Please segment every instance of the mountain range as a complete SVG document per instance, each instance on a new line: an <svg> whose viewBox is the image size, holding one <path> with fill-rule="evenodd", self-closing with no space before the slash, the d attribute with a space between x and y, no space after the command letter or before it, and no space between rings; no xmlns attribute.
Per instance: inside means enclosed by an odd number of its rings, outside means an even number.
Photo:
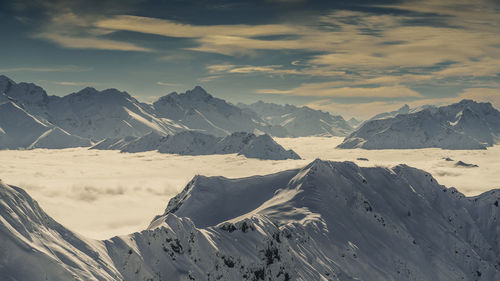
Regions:
<svg viewBox="0 0 500 281"><path fill-rule="evenodd" d="M457 103L440 107L428 107L417 112L384 116L367 121L347 137L338 147L343 148L388 149L402 149L425 148L433 147L447 149L484 149L498 143L500 134L500 112L489 103L480 103L470 100L463 100Z"/></svg>
<svg viewBox="0 0 500 281"><path fill-rule="evenodd" d="M231 154L236 153L242 155L248 158L253 158L273 160L301 159L293 150L286 150L272 139L268 134L256 135L252 133L239 132L223 137L219 137L194 131L184 131L173 135L162 136L153 132L141 137L129 137L117 139L109 138L101 141L89 149L112 150L118 150L131 153L149 151L156 151L164 153L187 155Z"/></svg>
<svg viewBox="0 0 500 281"><path fill-rule="evenodd" d="M248 108L243 109L211 95L199 86L180 94L174 92L160 98L151 104L142 103L127 93L114 89L99 91L90 87L85 88L80 91L61 97L48 95L41 87L31 83L17 83L5 76L0 76L0 106L4 107L0 122L0 149L31 148L37 147L56 148L87 146L107 138L141 137L151 132L162 136L171 135L184 131L193 131L220 137L224 137L236 132L245 132L259 135L266 134L277 137L315 135L319 134L332 135L344 135L352 129L340 116L333 116L327 113L306 108L299 108L291 106L281 106L288 116L275 117L263 116ZM42 143L33 143L44 134ZM265 106L280 107L272 104L264 104ZM50 143L57 136L58 142Z"/></svg>
<svg viewBox="0 0 500 281"><path fill-rule="evenodd" d="M345 136L352 132L353 128L349 123L345 121L343 117L338 115L331 115L330 113L312 109L306 106L298 107L291 105L282 105L258 101L258 102L247 105L241 103L237 105L244 109L253 111L259 115L265 120L271 124L284 127L293 137L316 136Z"/></svg>
<svg viewBox="0 0 500 281"><path fill-rule="evenodd" d="M500 190L493 190L474 197L466 197L455 189L442 186L427 172L399 164L393 168L375 167L360 167L350 162L332 162L317 160L302 168L284 171L268 175L235 179L195 176L179 194L170 200L164 213L154 218L148 228L140 232L99 241L86 238L74 233L50 218L29 195L20 188L0 183L0 279L5 280L340 280L498 280L500 276L500 231L498 227Z"/></svg>

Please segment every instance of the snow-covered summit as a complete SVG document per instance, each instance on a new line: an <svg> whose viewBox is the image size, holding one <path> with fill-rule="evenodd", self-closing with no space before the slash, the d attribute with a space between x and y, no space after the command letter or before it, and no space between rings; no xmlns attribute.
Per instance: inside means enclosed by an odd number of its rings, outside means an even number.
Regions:
<svg viewBox="0 0 500 281"><path fill-rule="evenodd" d="M4 75L0 75L0 95L3 94L6 96L10 97L11 100L19 104L23 104L27 107L34 105L42 105L48 102L49 97L45 91L40 87L32 83L16 83L12 80Z"/></svg>
<svg viewBox="0 0 500 281"><path fill-rule="evenodd" d="M455 189L439 185L433 177L424 171L401 165L392 168L374 167L359 167L353 163L323 161L318 159L304 167L268 175L235 179L195 176L178 195L171 199L164 213L153 220L147 230L102 241L86 239L76 235L54 221L21 189L0 184L0 277L4 279L29 280L180 280L399 280L496 280L500 278L498 263L500 253L498 225L500 190L493 190L475 197L466 197Z"/></svg>
<svg viewBox="0 0 500 281"><path fill-rule="evenodd" d="M96 144L90 149L115 150L119 150L122 152L138 152L151 151L155 150L161 153L165 153L185 155L233 154L234 153L250 158L267 159L272 160L301 159L293 150L287 150L277 143L267 134L261 135L256 135L252 133L240 132L233 133L224 137L219 137L195 131L183 131L173 135L162 136L152 132L142 137L128 137L119 139L113 138L106 139Z"/></svg>
<svg viewBox="0 0 500 281"><path fill-rule="evenodd" d="M319 280L323 278L335 280L470 280L492 280L500 276L497 261L500 254L500 249L497 243L500 233L493 225L500 214L498 203L500 196L499 189L473 198L465 197L455 189L439 185L433 177L426 172L402 165L391 168L361 168L350 162L332 162L316 160L302 169L286 171L262 177L258 176L239 179L197 176L187 185L185 189L170 201L164 214L155 218L151 224L150 230L169 223L172 215L189 218L197 228L208 229L213 236L238 241L230 246L224 245L224 249L236 248L252 252L243 242L255 233L264 234L276 231L268 245L274 253L269 259L261 257L270 263L262 266L265 276L275 276L279 267L287 268L292 280ZM220 254L228 256L227 251Z"/></svg>
<svg viewBox="0 0 500 281"><path fill-rule="evenodd" d="M406 104L397 110L388 112L380 113L374 116L367 120L367 121L379 119L391 118L396 116L400 114L407 114L414 113L430 108L435 108L435 106L431 105L425 105L412 108L407 104Z"/></svg>
<svg viewBox="0 0 500 281"><path fill-rule="evenodd" d="M17 187L6 185L0 179L0 280L52 280L56 281L71 280L123 280L118 272L109 261L103 243L80 237L55 221L41 209L37 202L30 197L25 191Z"/></svg>
<svg viewBox="0 0 500 281"><path fill-rule="evenodd" d="M306 106L300 107L287 104L285 105L280 105L272 103L266 103L262 101L259 101L249 105L243 104L238 104L239 107L251 110L255 112L268 122L274 125L279 125L285 128L291 135L296 137L317 135L326 136L345 136L351 132L352 132L352 127L339 115L331 115L330 113L312 109Z"/></svg>
<svg viewBox="0 0 500 281"><path fill-rule="evenodd" d="M279 126L272 126L255 114L251 114L221 99L212 96L199 86L180 94L175 92L161 98L152 104L159 117L171 119L183 124L191 129L218 136L225 136L235 132L243 131L248 132L261 131L276 136L287 136L286 130Z"/></svg>
<svg viewBox="0 0 500 281"><path fill-rule="evenodd" d="M394 117L372 120L365 123L343 141L338 147L343 148L388 149L401 149L435 147L447 149L483 149L496 143L500 134L500 112L489 103L480 103L470 100L465 100L461 102L437 108L430 107L415 113L405 114L399 114Z"/></svg>

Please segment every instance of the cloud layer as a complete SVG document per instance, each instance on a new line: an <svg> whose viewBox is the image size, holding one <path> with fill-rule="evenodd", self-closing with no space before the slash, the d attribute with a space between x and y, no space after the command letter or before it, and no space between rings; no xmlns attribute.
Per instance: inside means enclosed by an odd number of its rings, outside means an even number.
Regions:
<svg viewBox="0 0 500 281"><path fill-rule="evenodd" d="M368 151L359 149L351 150L339 150L334 147L341 142L343 138L310 138L276 139L287 149L293 149L299 153L304 160L269 161L250 159L234 155L194 156L181 156L162 154L152 152L131 154L114 151L98 151L82 149L11 151L0 151L0 177L5 183L19 186L27 190L51 216L66 226L86 236L103 239L144 229L155 215L162 213L169 199L179 192L192 177L197 174L212 176L240 177L267 174L293 168L301 168L316 158L340 161L355 161L358 165L369 166L377 165L391 166L403 163L423 169L433 174L443 185L452 186L469 195L474 195L500 186L500 180L497 175L500 164L500 146L496 146L484 151L449 151L437 149ZM443 159L445 157L479 165L479 168L458 168ZM359 157L367 158L371 161L359 161Z"/></svg>

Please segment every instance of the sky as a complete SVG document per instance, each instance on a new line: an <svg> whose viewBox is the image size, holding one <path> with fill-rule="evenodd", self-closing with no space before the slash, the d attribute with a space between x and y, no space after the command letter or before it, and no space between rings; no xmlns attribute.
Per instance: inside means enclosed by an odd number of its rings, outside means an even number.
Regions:
<svg viewBox="0 0 500 281"><path fill-rule="evenodd" d="M363 0L341 1L285 0L185 0L181 1L163 0L11 0L0 2L0 73L18 81L33 82L43 87L49 94L66 95L90 85L98 89L115 88L126 91L141 101L150 102L173 91L183 92L199 84L215 96L234 103L262 101L305 105L348 117L367 118L379 112L394 110L406 103L415 106L426 104L446 104L465 98L491 102L500 109L500 0L403 0L371 1Z"/></svg>

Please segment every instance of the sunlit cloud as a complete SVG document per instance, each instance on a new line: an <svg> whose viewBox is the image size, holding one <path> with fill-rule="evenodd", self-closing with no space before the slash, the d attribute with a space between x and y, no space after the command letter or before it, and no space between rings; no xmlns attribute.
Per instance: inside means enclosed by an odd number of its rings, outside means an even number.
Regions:
<svg viewBox="0 0 500 281"><path fill-rule="evenodd" d="M281 24L270 25L198 25L184 24L169 20L128 15L123 15L101 20L95 23L95 26L104 29L133 31L143 33L153 34L171 37L194 38L200 38L208 35L213 36L228 36L249 37L275 35L293 34L298 31L299 27L290 26Z"/></svg>
<svg viewBox="0 0 500 281"><path fill-rule="evenodd" d="M100 83L90 82L83 82L65 81L53 81L52 83L59 85L66 86L81 86L96 85Z"/></svg>
<svg viewBox="0 0 500 281"><path fill-rule="evenodd" d="M336 88L332 87L336 82L332 83L328 82L326 83L312 83L304 84L296 88L287 90L269 89L260 89L255 92L262 94L268 94L287 95L300 96L323 97L359 98L390 98L413 97L421 97L420 93L403 86L385 86L368 88L356 87L346 87Z"/></svg>
<svg viewBox="0 0 500 281"><path fill-rule="evenodd" d="M282 65L265 65L261 66L245 65L239 65L221 64L219 65L210 65L206 67L209 73L214 74L220 74L224 73L229 74L250 74L259 73L281 75L288 74L292 74L297 75L302 73L295 69L284 68Z"/></svg>
<svg viewBox="0 0 500 281"><path fill-rule="evenodd" d="M120 41L97 38L98 37L82 37L68 36L55 33L42 33L36 36L51 41L59 45L67 48L80 49L92 49L105 50L128 51L153 52L153 50L148 48L141 47L134 44Z"/></svg>
<svg viewBox="0 0 500 281"><path fill-rule="evenodd" d="M416 0L400 2L382 7L391 10L365 9L358 11L335 9L327 10L299 21L277 19L271 24L264 23L242 24L235 19L228 24L209 24L202 19L196 22L180 17L175 19L157 18L134 15L133 11L122 11L115 14L81 13L77 10L61 8L52 12L47 20L32 36L52 42L64 48L146 52L156 57L155 62L172 65L179 63L190 64L202 57L202 66L192 79L200 82L229 79L239 76L251 79L272 79L279 76L281 83L285 79L291 79L290 87L266 86L271 89L245 89L250 93L321 97L390 98L403 97L409 100L419 100L434 93L412 90L433 86L463 88L500 88L498 80L500 76L500 8L494 1L482 0L436 1ZM143 36L141 41L134 40L130 33L150 35L175 42L173 49L163 50L157 42L146 43L149 36ZM170 82L160 82L159 86L172 86ZM378 4L372 4L367 7L381 8ZM273 56L273 60L266 61L266 56Z"/></svg>
<svg viewBox="0 0 500 281"><path fill-rule="evenodd" d="M158 81L156 84L160 86L174 87L179 86L182 84L174 83L166 82Z"/></svg>
<svg viewBox="0 0 500 281"><path fill-rule="evenodd" d="M48 23L42 26L40 31L34 34L33 37L43 39L57 44L62 47L76 49L91 49L104 50L127 51L152 52L154 50L140 46L133 43L109 39L103 38L102 36L109 34L110 30L101 29L93 27L93 22L96 20L94 16L83 17L71 12L58 13L51 17Z"/></svg>

